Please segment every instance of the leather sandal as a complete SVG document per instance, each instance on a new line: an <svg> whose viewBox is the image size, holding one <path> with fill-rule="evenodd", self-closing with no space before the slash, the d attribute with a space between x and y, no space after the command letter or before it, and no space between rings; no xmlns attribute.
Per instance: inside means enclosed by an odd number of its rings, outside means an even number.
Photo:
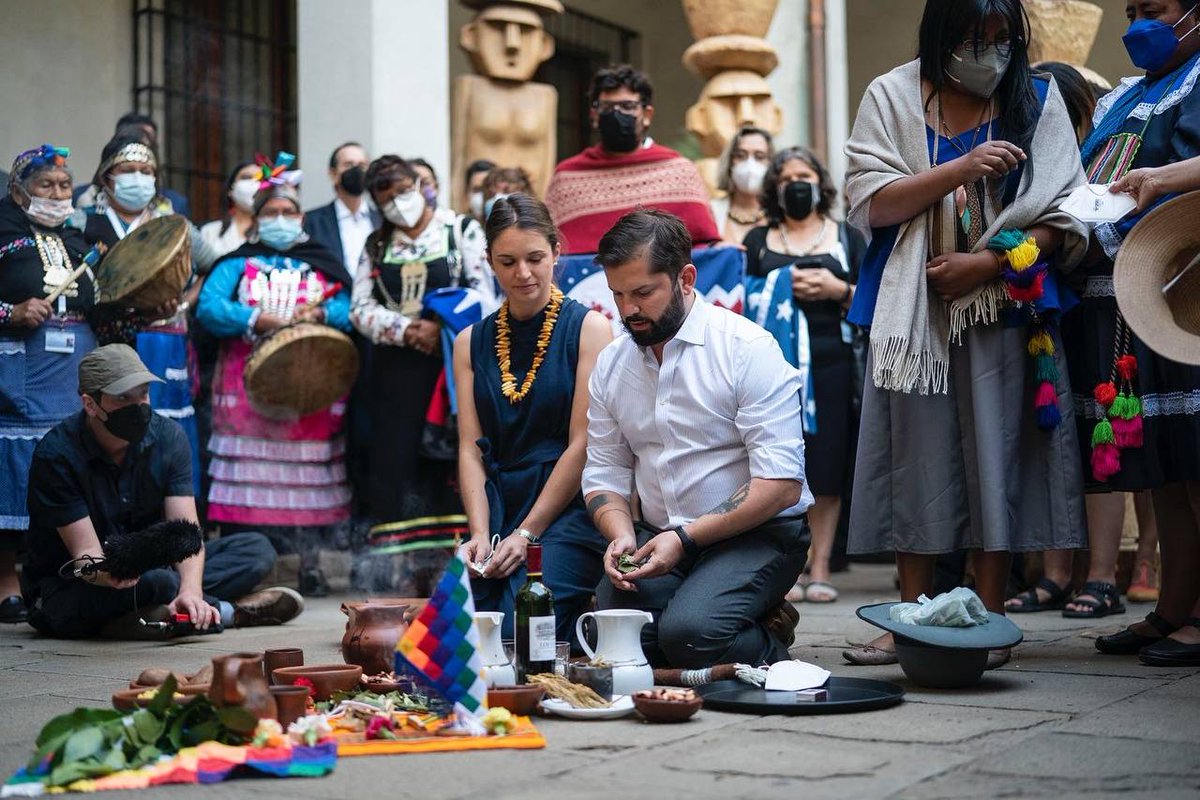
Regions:
<svg viewBox="0 0 1200 800"><path fill-rule="evenodd" d="M1141 560L1136 563L1134 569L1134 578L1126 593L1127 599L1132 602L1157 602L1160 595L1160 578L1157 566L1152 560Z"/></svg>
<svg viewBox="0 0 1200 800"><path fill-rule="evenodd" d="M1068 600L1068 592L1066 588L1059 585L1050 579L1044 577L1037 582L1036 587L1018 594L1006 601L1005 606L1006 613L1030 613L1063 609ZM1045 601L1040 600L1037 589L1045 591L1049 596ZM1014 606L1013 601L1018 601Z"/></svg>
<svg viewBox="0 0 1200 800"><path fill-rule="evenodd" d="M1082 611L1074 611L1064 607L1062 614L1065 618L1097 619L1111 615L1125 613L1126 610L1116 586L1110 583L1099 581L1087 581L1079 595L1069 603L1083 606L1088 610ZM1083 595L1090 595L1090 598L1084 598Z"/></svg>
<svg viewBox="0 0 1200 800"><path fill-rule="evenodd" d="M1129 628L1111 635L1101 636L1096 639L1095 646L1099 652L1112 655L1136 655L1144 648L1156 644L1179 629L1157 613L1151 612L1144 617L1146 622L1162 635L1157 637L1146 636L1135 632Z"/></svg>
<svg viewBox="0 0 1200 800"><path fill-rule="evenodd" d="M1142 663L1150 666L1169 667L1191 667L1200 666L1200 643L1194 644L1188 644L1169 638L1164 638L1142 649L1139 656ZM1184 625L1200 628L1200 618L1190 618Z"/></svg>

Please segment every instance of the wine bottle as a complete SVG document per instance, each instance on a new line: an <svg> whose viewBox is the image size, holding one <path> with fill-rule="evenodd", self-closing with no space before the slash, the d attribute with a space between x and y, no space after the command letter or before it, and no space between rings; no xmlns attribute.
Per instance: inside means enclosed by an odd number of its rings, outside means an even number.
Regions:
<svg viewBox="0 0 1200 800"><path fill-rule="evenodd" d="M515 637L517 682L522 685L530 674L554 673L556 628L552 593L542 581L542 549L540 545L529 544L526 551L527 581L517 594L515 600Z"/></svg>

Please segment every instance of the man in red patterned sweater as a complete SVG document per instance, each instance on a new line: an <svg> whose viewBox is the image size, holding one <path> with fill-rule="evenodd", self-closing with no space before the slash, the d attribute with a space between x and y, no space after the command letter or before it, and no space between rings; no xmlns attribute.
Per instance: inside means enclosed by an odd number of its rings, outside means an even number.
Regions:
<svg viewBox="0 0 1200 800"><path fill-rule="evenodd" d="M593 78L590 92L592 124L600 133L601 142L558 164L546 192L545 202L564 239L564 254L596 253L600 238L625 214L640 207L666 210L683 220L695 244L720 240L720 233L709 208L709 194L694 164L673 150L653 142L646 134L653 118L652 87L646 75L626 65L603 68Z"/></svg>

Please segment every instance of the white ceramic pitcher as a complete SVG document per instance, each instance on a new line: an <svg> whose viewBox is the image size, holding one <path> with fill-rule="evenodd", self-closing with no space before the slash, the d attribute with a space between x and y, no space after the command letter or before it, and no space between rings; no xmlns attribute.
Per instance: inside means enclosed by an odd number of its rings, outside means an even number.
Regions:
<svg viewBox="0 0 1200 800"><path fill-rule="evenodd" d="M577 621L576 634L582 648L593 662L602 662L611 666L613 670L613 695L624 695L654 687L653 672L641 647L641 630L646 624L654 621L651 612L634 609L610 609L582 614ZM597 633L597 646L593 652L584 635L583 626L585 618L593 618Z"/></svg>
<svg viewBox="0 0 1200 800"><path fill-rule="evenodd" d="M473 617L480 634L480 655L483 662L483 677L488 686L509 686L517 684L515 669L504 650L501 633L504 616L504 612L476 612Z"/></svg>

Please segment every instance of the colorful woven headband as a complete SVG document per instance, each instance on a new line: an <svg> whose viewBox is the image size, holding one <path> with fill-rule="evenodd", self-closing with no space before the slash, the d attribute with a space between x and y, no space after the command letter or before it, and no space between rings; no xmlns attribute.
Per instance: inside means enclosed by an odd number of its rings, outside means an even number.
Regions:
<svg viewBox="0 0 1200 800"><path fill-rule="evenodd" d="M44 144L37 148L25 151L18 155L13 163L10 178L10 183L23 182L33 174L42 169L53 167L66 168L66 160L70 155L70 148L56 147L50 144Z"/></svg>
<svg viewBox="0 0 1200 800"><path fill-rule="evenodd" d="M303 176L302 170L288 170L295 162L295 155L280 150L273 164L265 156L257 154L255 160L261 170L256 177L260 184L254 200L254 210L256 214L271 198L282 197L291 200L299 207L299 195L298 188Z"/></svg>
<svg viewBox="0 0 1200 800"><path fill-rule="evenodd" d="M97 177L102 177L113 167L120 164L129 162L138 163L148 163L152 168L157 169L157 159L152 148L145 144L138 142L132 142L122 147L101 164L97 172Z"/></svg>

